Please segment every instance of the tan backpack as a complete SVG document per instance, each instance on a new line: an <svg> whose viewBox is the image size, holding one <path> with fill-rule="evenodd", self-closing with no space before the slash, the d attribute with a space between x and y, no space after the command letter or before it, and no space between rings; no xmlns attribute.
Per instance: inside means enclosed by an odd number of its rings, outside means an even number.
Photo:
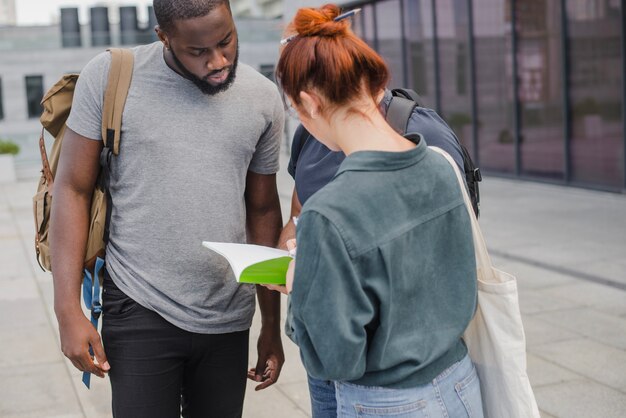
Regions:
<svg viewBox="0 0 626 418"><path fill-rule="evenodd" d="M103 259L106 239L105 232L107 217L107 191L105 185L107 181L108 163L111 154L118 155L122 114L132 75L134 54L128 49L109 48L111 55L111 64L105 93L102 120L102 136L104 143L101 160L101 166L96 187L93 194L91 206L89 234L84 259L85 269L89 272L93 271L97 257ZM50 212L54 189L54 179L66 128L65 123L71 108L75 86L79 76L78 74L66 74L45 95L41 102L44 109L39 121L43 126L39 142L42 164L42 173L33 202L35 225L36 229L35 244L37 259L42 269L51 271L49 226L50 228ZM44 128L54 137L51 153L47 155L44 139Z"/></svg>

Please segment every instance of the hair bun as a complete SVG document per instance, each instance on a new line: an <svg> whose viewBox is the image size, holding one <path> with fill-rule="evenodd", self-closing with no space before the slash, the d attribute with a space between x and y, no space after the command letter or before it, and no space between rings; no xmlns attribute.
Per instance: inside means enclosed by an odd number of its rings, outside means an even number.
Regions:
<svg viewBox="0 0 626 418"><path fill-rule="evenodd" d="M333 19L340 14L340 7L328 4L318 9L310 8L304 8L299 10L296 15L293 22L293 27L297 34L301 36L317 36L330 37L340 35L346 33L350 25L349 19L344 19L338 22Z"/></svg>

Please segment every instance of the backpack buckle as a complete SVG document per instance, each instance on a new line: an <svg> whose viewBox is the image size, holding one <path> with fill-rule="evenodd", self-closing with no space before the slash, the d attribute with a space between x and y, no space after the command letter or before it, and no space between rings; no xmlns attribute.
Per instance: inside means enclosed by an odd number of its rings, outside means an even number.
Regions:
<svg viewBox="0 0 626 418"><path fill-rule="evenodd" d="M99 319L102 313L102 307L100 302L98 301L94 301L92 305L91 314L93 319L97 322Z"/></svg>
<svg viewBox="0 0 626 418"><path fill-rule="evenodd" d="M482 181L482 176L481 172L479 168L475 168L472 173L474 180L478 182Z"/></svg>

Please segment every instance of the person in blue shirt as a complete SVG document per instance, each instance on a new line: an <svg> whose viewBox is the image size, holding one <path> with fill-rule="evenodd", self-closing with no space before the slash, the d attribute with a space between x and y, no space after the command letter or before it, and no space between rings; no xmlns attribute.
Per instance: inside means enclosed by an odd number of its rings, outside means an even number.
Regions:
<svg viewBox="0 0 626 418"><path fill-rule="evenodd" d="M473 314L476 301L476 273L469 219L451 166L427 148L425 142L443 147L462 167L462 155L452 131L431 109L417 108L410 120L408 132L419 132L402 137L390 128L382 115L391 96L387 91L380 97L389 75L383 60L349 30L348 22L334 22L340 10L334 5L316 9L300 9L291 27L297 33L283 50L277 71L279 83L312 137L296 134L296 139L305 143L293 143L289 171L297 182L292 199L292 216L301 213L298 229L298 255L293 278L290 312L292 316L287 332L298 345L309 377L313 417L354 416L356 405L380 414L404 408L413 411L424 408L442 411L431 386L436 383L445 394L444 407L449 416L482 416L479 383L461 336ZM295 234L292 221L284 228L281 243ZM463 382L463 394L454 390ZM417 392L423 398L413 399Z"/></svg>

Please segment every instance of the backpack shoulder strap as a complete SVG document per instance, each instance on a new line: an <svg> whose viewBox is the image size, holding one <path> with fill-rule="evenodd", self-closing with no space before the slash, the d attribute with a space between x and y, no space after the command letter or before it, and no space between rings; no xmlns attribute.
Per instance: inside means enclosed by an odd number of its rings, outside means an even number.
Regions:
<svg viewBox="0 0 626 418"><path fill-rule="evenodd" d="M104 97L102 121L102 136L105 146L110 148L115 156L119 153L119 144L121 133L121 123L122 115L127 95L132 77L134 58L132 51L128 49L114 48L110 48L111 60L107 86Z"/></svg>
<svg viewBox="0 0 626 418"><path fill-rule="evenodd" d="M388 107L386 117L387 122L398 132L403 135L407 132L408 123L414 108L422 106L421 98L414 90L402 88L391 89L392 98ZM458 140L455 135L456 141L461 150L463 159L463 165L466 181L471 198L474 211L478 218L479 212L480 198L478 182L482 180L480 169L475 166L468 151Z"/></svg>
<svg viewBox="0 0 626 418"><path fill-rule="evenodd" d="M391 100L387 110L386 119L390 126L403 136L406 133L408 122L413 111L418 104L414 101L404 97L394 95Z"/></svg>
<svg viewBox="0 0 626 418"><path fill-rule="evenodd" d="M423 107L421 96L418 93L411 89L403 88L396 88L391 90L393 97L403 97L409 100L411 100L417 104L417 106Z"/></svg>

